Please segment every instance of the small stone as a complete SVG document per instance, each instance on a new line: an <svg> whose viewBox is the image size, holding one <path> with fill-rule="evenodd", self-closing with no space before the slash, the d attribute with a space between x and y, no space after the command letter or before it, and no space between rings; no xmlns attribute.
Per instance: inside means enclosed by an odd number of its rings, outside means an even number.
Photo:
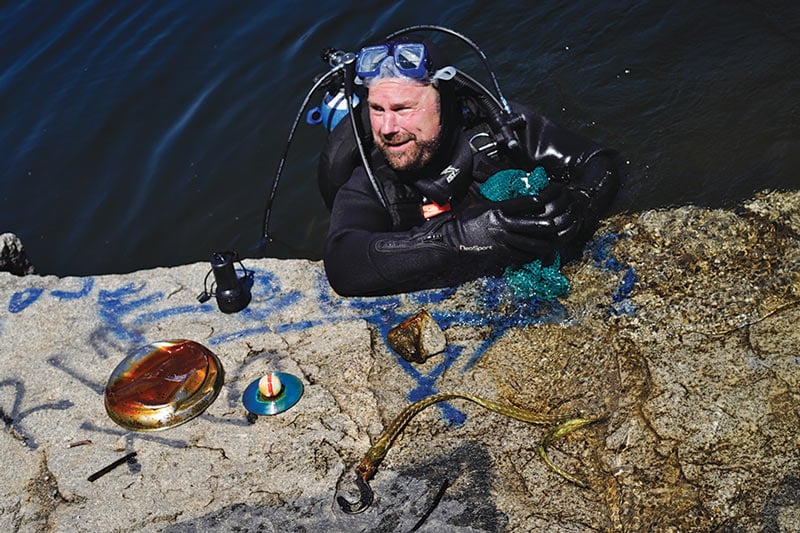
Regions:
<svg viewBox="0 0 800 533"><path fill-rule="evenodd" d="M431 356L442 352L446 346L446 338L438 324L426 310L422 310L391 329L387 336L390 347L407 361L419 363L425 362Z"/></svg>
<svg viewBox="0 0 800 533"><path fill-rule="evenodd" d="M28 258L21 240L15 234L9 233L4 233L0 235L0 271L5 271L18 276L22 276L34 274L35 270Z"/></svg>
<svg viewBox="0 0 800 533"><path fill-rule="evenodd" d="M121 436L117 439L113 445L112 449L119 452L127 450L127 434Z"/></svg>

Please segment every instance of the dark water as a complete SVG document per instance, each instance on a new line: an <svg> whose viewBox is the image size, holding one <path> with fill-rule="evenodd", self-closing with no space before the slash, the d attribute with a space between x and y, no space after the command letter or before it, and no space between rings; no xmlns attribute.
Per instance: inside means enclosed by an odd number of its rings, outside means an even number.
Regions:
<svg viewBox="0 0 800 533"><path fill-rule="evenodd" d="M211 251L235 249L244 257L258 257L264 204L290 126L316 74L326 71L318 52L328 45L350 50L394 30L413 24L441 24L465 33L485 50L507 97L529 103L553 119L622 151L629 177L616 209L632 211L687 204L724 207L762 189L800 187L800 5L796 2L492 2L439 0L380 1L327 2L170 0L118 1L8 1L0 9L0 230L19 234L40 274L77 275L119 272L207 260ZM323 140L322 128L302 125L290 152L271 227L278 242L266 248L266 256L319 258L328 218L316 189L316 154ZM443 43L458 66L485 81L477 59L456 42L445 38Z"/></svg>

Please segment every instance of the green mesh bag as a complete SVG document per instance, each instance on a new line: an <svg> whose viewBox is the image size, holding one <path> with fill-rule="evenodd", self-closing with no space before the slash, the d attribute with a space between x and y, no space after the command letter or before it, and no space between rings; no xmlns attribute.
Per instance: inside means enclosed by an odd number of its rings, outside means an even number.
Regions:
<svg viewBox="0 0 800 533"><path fill-rule="evenodd" d="M506 267L504 278L508 286L517 297L528 298L555 299L568 293L570 287L568 279L560 272L560 256L556 253L552 264L548 266L542 266L542 261L536 260L526 264L519 268ZM549 182L545 169L539 165L530 173L517 169L511 169L499 171L487 179L480 187L481 194L491 201L501 201L521 196L538 194Z"/></svg>
<svg viewBox="0 0 800 533"><path fill-rule="evenodd" d="M549 183L545 169L539 165L530 173L517 169L510 169L500 171L489 177L480 187L481 194L491 201L501 201L525 195L535 195Z"/></svg>

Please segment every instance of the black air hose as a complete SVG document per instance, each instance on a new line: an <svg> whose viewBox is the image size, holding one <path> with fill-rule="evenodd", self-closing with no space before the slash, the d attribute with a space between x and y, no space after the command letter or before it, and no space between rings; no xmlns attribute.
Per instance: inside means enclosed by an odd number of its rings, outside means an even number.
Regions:
<svg viewBox="0 0 800 533"><path fill-rule="evenodd" d="M499 101L486 88L473 78L462 72L457 70L454 80L457 84L473 92L478 100L483 110L487 113L491 128L499 142L510 150L514 151L518 149L520 145L515 130L524 125L525 121L521 114L509 113L505 111Z"/></svg>

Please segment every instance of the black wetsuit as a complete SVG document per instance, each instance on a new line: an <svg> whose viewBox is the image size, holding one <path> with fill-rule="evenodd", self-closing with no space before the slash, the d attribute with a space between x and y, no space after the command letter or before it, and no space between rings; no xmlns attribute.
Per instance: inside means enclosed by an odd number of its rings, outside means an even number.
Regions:
<svg viewBox="0 0 800 533"><path fill-rule="evenodd" d="M418 172L400 173L390 169L377 149L369 148L374 176L382 183L389 206L384 209L362 165L356 166L349 178L339 170L320 181L325 195L325 181L339 180L332 204L330 227L324 254L325 268L332 288L341 295L383 295L451 285L485 275L500 275L504 266L523 263L537 258L549 262L558 251L563 260L574 256L596 227L597 222L612 200L620 184L613 152L556 125L544 117L520 105L512 104L513 109L525 116L526 124L519 134L522 150L515 152L500 150L493 158L477 150L470 138L482 139L486 126L469 127L460 120L459 130L426 168ZM530 246L523 244L521 253L516 246L495 245L485 234L474 240L469 233L485 233L485 225L497 223L497 216L485 214L498 206L481 196L478 186L499 169L518 168L528 171L542 165L551 181L553 205L538 205L538 223L548 227L545 238L537 231ZM448 205L449 210L427 219L422 214L424 204L431 208L432 200L438 205ZM335 129L328 144L338 149L344 137ZM321 171L335 157L328 153L322 159ZM454 180L448 172L442 170L455 166L460 171ZM498 235L496 226L489 234ZM335 192L328 190L328 201ZM353 135L348 125L346 135ZM557 187L552 182L564 183Z"/></svg>

